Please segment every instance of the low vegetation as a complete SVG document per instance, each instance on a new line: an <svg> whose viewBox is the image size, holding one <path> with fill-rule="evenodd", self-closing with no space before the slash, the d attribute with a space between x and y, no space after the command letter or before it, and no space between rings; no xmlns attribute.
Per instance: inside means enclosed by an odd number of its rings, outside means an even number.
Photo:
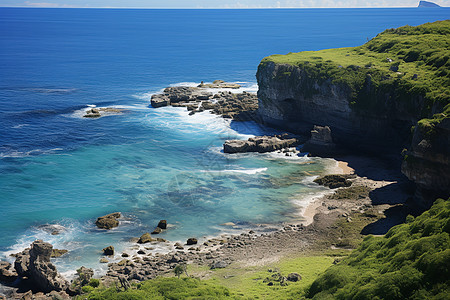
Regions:
<svg viewBox="0 0 450 300"><path fill-rule="evenodd" d="M336 265L331 267L312 284L307 294L310 298L319 299L446 299L450 293L450 200L438 199L432 208L416 218L409 216L406 224L395 226L383 237L367 236L357 250Z"/></svg>
<svg viewBox="0 0 450 300"><path fill-rule="evenodd" d="M116 300L144 300L151 299L155 300L164 299L230 299L230 293L228 289L219 285L205 281L201 281L193 278L188 277L186 278L160 278L143 282L139 284L136 284L125 290L123 289L114 287L105 289L106 288L99 288L92 290L89 295L79 296L79 299L104 300L112 299Z"/></svg>

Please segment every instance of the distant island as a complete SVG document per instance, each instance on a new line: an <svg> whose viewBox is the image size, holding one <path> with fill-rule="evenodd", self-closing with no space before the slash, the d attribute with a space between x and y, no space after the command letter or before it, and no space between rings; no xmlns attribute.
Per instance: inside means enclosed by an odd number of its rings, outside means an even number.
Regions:
<svg viewBox="0 0 450 300"><path fill-rule="evenodd" d="M418 7L423 7L427 8L434 7L441 7L437 4L429 1L420 1Z"/></svg>

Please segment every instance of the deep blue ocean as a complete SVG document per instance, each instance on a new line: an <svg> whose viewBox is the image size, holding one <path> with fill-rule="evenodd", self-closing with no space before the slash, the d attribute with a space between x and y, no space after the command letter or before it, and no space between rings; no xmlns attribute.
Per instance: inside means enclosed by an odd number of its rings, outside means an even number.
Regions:
<svg viewBox="0 0 450 300"><path fill-rule="evenodd" d="M66 273L82 265L100 270L101 249L113 244L119 252L132 246L128 239L154 229L160 219L167 219L171 227L159 236L173 241L184 241L189 237L205 238L224 233L237 233L257 226L261 230L301 219L301 210L312 197L327 191L311 182L314 177L336 167L335 160L303 157L287 158L281 154L224 155L221 151L223 140L274 132L251 122L233 123L205 112L191 117L184 108L150 108L150 95L170 85L193 85L218 79L240 83L245 91L257 92L255 74L259 62L267 55L361 45L384 29L450 18L450 9L315 9L217 10L48 9L0 8L0 221L0 259L12 260L8 255L19 251L38 238L51 242L57 248L70 250L69 254L55 261L59 269ZM124 216L119 227L107 232L97 229L94 224L96 217L119 210ZM88 105L125 108L125 113L94 119L81 118ZM169 245L156 245L154 251L168 251ZM50 235L55 225L63 229L60 235ZM220 225L227 222L236 223L234 227Z"/></svg>

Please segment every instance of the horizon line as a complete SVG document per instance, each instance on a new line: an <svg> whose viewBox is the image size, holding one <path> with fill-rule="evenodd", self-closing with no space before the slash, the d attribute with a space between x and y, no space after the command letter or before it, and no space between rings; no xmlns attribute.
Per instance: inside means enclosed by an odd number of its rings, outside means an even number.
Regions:
<svg viewBox="0 0 450 300"><path fill-rule="evenodd" d="M424 9L449 8L448 6L430 7L406 6L366 6L344 7L291 7L112 7L102 6L98 7L80 6L0 6L0 8L14 8L47 9L111 9L159 9L188 10L186 9L195 10L205 10L209 9L220 10L234 10L257 9L321 9L356 9L354 8L362 9L397 8L417 8Z"/></svg>

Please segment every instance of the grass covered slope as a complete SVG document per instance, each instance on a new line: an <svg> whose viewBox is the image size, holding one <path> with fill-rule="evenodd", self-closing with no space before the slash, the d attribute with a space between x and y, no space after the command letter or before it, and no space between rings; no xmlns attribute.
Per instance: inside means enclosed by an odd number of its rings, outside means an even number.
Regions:
<svg viewBox="0 0 450 300"><path fill-rule="evenodd" d="M230 299L230 293L227 288L196 279L192 278L184 278L180 279L176 278L158 278L156 279L143 282L129 289L125 290L114 288L114 287L106 289L98 288L91 291L89 295L78 296L78 299L105 300L117 300L121 299L126 300L141 300L151 299L155 300L164 299Z"/></svg>
<svg viewBox="0 0 450 300"><path fill-rule="evenodd" d="M450 106L450 19L421 25L416 27L406 26L395 29L389 29L381 33L365 44L359 47L330 49L318 51L308 51L283 55L273 55L263 59L261 65L271 62L299 66L311 77L319 80L327 80L331 79L333 83L346 85L352 92L351 106L356 109L371 109L376 110L382 107L381 103L386 100L386 94L395 91L394 99L387 99L400 102L409 107L411 112L417 119L432 118L433 114L440 113ZM417 97L425 99L425 105L417 108ZM434 124L430 121L426 124Z"/></svg>
<svg viewBox="0 0 450 300"><path fill-rule="evenodd" d="M438 199L430 210L415 218L409 216L406 224L395 226L383 237L377 237L369 236L363 241L359 248L337 265L331 267L312 284L307 295L315 299L447 299L450 294L450 200Z"/></svg>

